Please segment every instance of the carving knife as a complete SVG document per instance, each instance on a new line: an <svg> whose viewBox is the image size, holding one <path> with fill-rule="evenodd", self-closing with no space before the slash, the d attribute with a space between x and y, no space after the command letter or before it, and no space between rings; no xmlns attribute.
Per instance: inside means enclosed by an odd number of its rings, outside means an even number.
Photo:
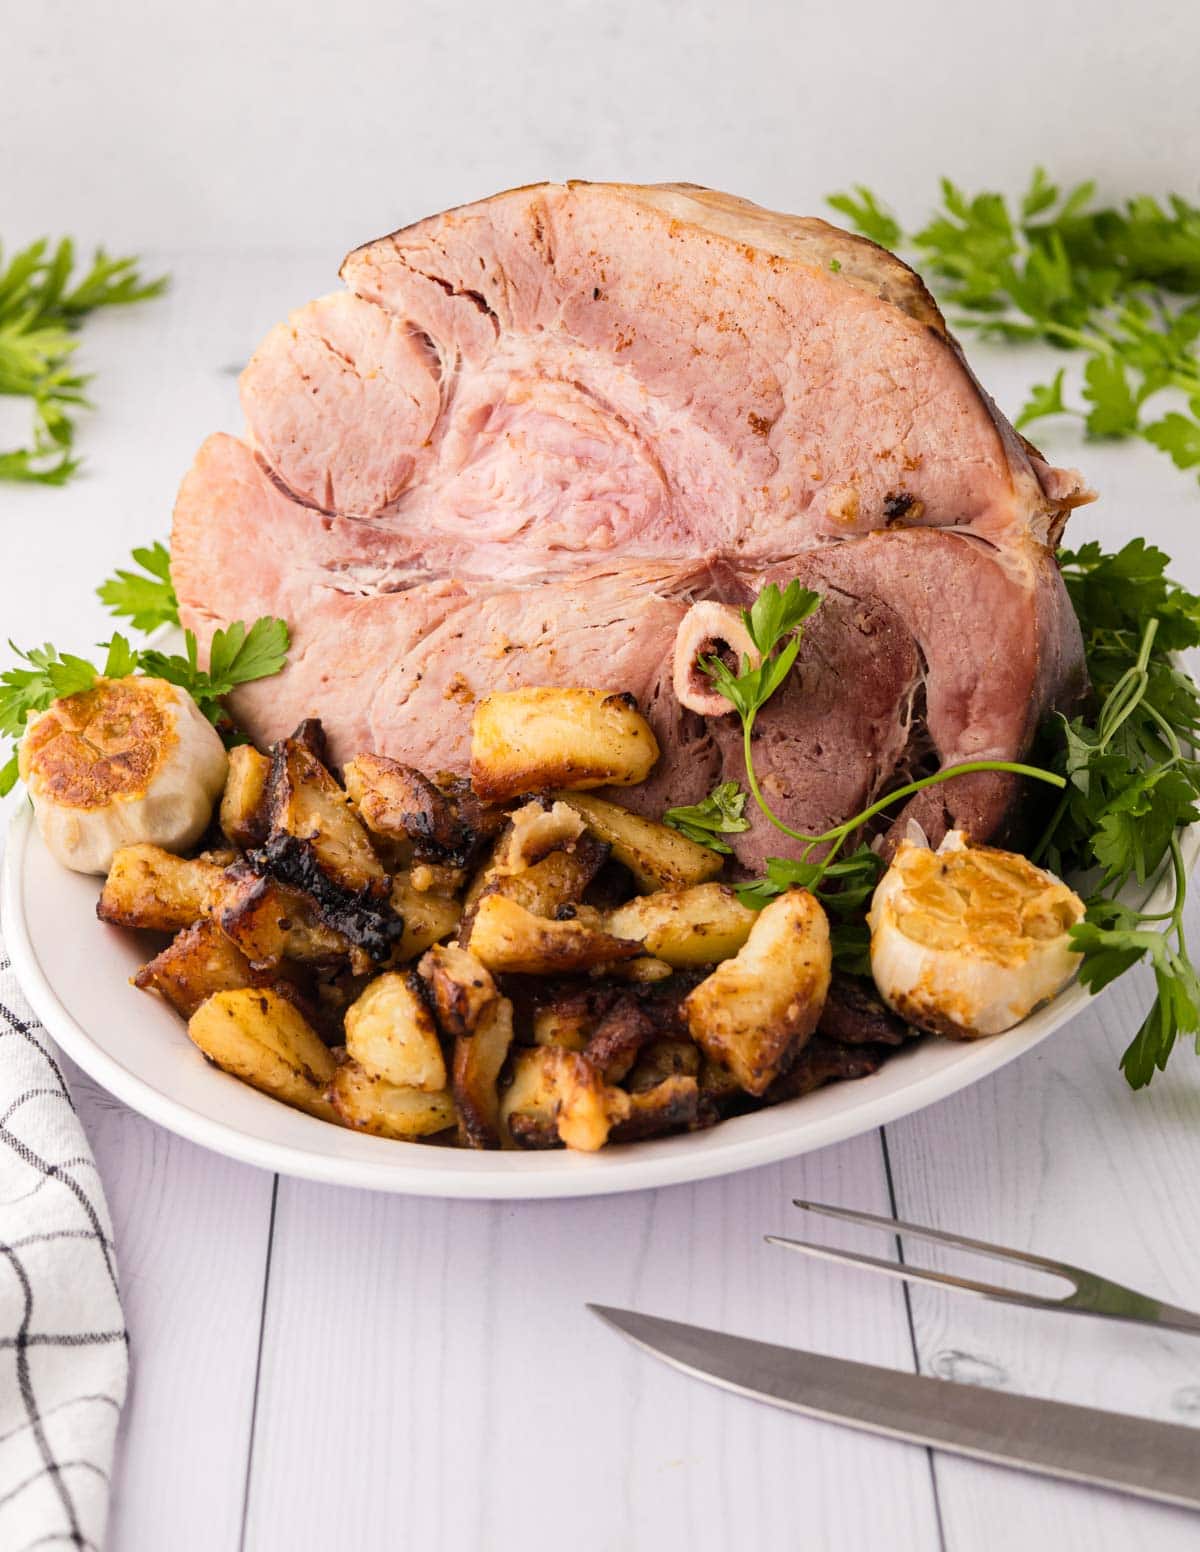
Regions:
<svg viewBox="0 0 1200 1552"><path fill-rule="evenodd" d="M1200 1508L1200 1429L954 1383L766 1343L622 1309L590 1304L587 1308L633 1342L683 1372L740 1395L812 1417L968 1457L1189 1508Z"/></svg>

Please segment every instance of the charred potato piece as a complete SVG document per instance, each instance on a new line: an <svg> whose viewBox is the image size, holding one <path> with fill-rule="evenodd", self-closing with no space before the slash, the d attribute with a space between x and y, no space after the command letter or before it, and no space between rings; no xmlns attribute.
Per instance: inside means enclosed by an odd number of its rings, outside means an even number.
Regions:
<svg viewBox="0 0 1200 1552"><path fill-rule="evenodd" d="M575 917L562 920L546 920L531 913L516 902L500 894L488 894L479 902L467 947L489 970L540 975L577 973L640 955L641 944L619 939L601 930L598 916L582 907L566 907Z"/></svg>
<svg viewBox="0 0 1200 1552"><path fill-rule="evenodd" d="M139 844L121 848L116 852L97 905L98 919L114 925L160 931L174 932L191 925L211 911L224 881L223 869L204 859L186 860L151 844Z"/></svg>
<svg viewBox="0 0 1200 1552"><path fill-rule="evenodd" d="M614 1143L632 1142L665 1135L684 1129L692 1129L703 1123L702 1101L696 1076L676 1074L665 1078L655 1086L630 1094L628 1115L613 1125L608 1140ZM707 1119L716 1119L713 1112Z"/></svg>
<svg viewBox="0 0 1200 1552"><path fill-rule="evenodd" d="M267 973L256 969L211 918L196 922L179 933L168 947L144 966L131 980L140 989L158 992L186 1021L211 996L218 992L263 985Z"/></svg>
<svg viewBox="0 0 1200 1552"><path fill-rule="evenodd" d="M789 1053L815 1030L828 990L832 967L828 922L818 901L806 891L794 889L770 902L760 913L744 946L734 958L727 960L688 995L683 1011L692 1037L713 1061L725 1066L744 1090L761 1096L780 1071Z"/></svg>
<svg viewBox="0 0 1200 1552"><path fill-rule="evenodd" d="M513 1007L508 999L498 996L483 1009L472 1032L458 1035L455 1041L453 1065L453 1092L458 1112L461 1141L474 1148L498 1147L500 1143L498 1080L513 1040Z"/></svg>
<svg viewBox="0 0 1200 1552"><path fill-rule="evenodd" d="M411 874L399 873L392 878L391 907L403 922L403 932L396 945L393 958L396 963L405 963L422 954L434 944L454 933L462 916L462 902L452 896L435 891L418 889Z"/></svg>
<svg viewBox="0 0 1200 1552"><path fill-rule="evenodd" d="M346 1050L352 1059L367 1073L396 1086L436 1093L447 1089L447 1072L436 1025L423 996L416 972L387 973L370 982L359 998L347 1009L344 1022Z"/></svg>
<svg viewBox="0 0 1200 1552"><path fill-rule="evenodd" d="M188 1036L209 1059L224 1070L268 1094L323 1120L337 1119L325 1091L334 1076L335 1064L332 1055L293 1003L275 991L264 989L236 989L216 993L201 1005L188 1022Z"/></svg>
<svg viewBox="0 0 1200 1552"><path fill-rule="evenodd" d="M654 1089L669 1078L682 1076L698 1078L701 1070L701 1053L692 1041L674 1037L656 1039L643 1046L636 1063L623 1086L632 1094Z"/></svg>
<svg viewBox="0 0 1200 1552"><path fill-rule="evenodd" d="M239 745L230 751L228 775L219 810L219 821L222 832L234 845L244 850L261 844L265 840L267 829L265 802L267 784L272 762L251 745Z"/></svg>
<svg viewBox="0 0 1200 1552"><path fill-rule="evenodd" d="M596 1024L596 1017L577 1001L558 1006L552 1004L535 1009L532 1022L532 1036L536 1046L558 1046L577 1051L584 1050Z"/></svg>
<svg viewBox="0 0 1200 1552"><path fill-rule="evenodd" d="M394 844L411 847L414 856L427 862L455 862L462 866L477 849L481 837L454 800L419 771L377 754L361 754L345 766L346 790L370 832Z"/></svg>
<svg viewBox="0 0 1200 1552"><path fill-rule="evenodd" d="M527 870L554 852L568 852L584 833L584 825L579 816L565 804L556 803L551 806L535 800L514 811L500 835L490 857L476 874L466 894L465 911L469 916L485 893L491 892L502 880Z"/></svg>
<svg viewBox="0 0 1200 1552"><path fill-rule="evenodd" d="M499 1114L501 1146L541 1150L561 1146L556 1123L558 1096L554 1075L545 1060L543 1049L534 1048L518 1050L513 1057L511 1081L501 1096Z"/></svg>
<svg viewBox="0 0 1200 1552"><path fill-rule="evenodd" d="M613 785L632 785L644 780L659 757L659 749L653 733L631 695L584 689L527 688L491 694L477 703L472 721L471 776L476 793L490 802L549 787L576 789Z"/></svg>
<svg viewBox="0 0 1200 1552"><path fill-rule="evenodd" d="M680 890L666 890L639 897L607 914L605 928L617 937L640 940L646 952L677 969L715 963L735 955L746 941L757 918L755 912L742 905L731 888L715 883L707 883Z"/></svg>
<svg viewBox="0 0 1200 1552"><path fill-rule="evenodd" d="M487 1008L498 998L499 993L491 974L474 956L455 944L437 945L425 955L418 969L420 976L428 985L440 1026L447 1035L455 1037L473 1032Z"/></svg>
<svg viewBox="0 0 1200 1552"><path fill-rule="evenodd" d="M572 851L554 851L520 872L497 877L487 888L484 895L501 894L535 916L553 918L563 906L579 902L592 878L603 863L604 857L598 843L588 838L577 843Z"/></svg>
<svg viewBox="0 0 1200 1552"><path fill-rule="evenodd" d="M664 825L635 814L616 804L589 794L563 792L555 795L564 799L579 813L592 833L611 847L613 857L630 871L639 890L645 893L667 889L678 889L712 880L722 871L722 857Z"/></svg>
<svg viewBox="0 0 1200 1552"><path fill-rule="evenodd" d="M224 875L215 916L222 930L254 965L275 965L285 958L305 962L335 962L350 955L351 946L346 938L321 920L316 903L305 893L247 870L233 869Z"/></svg>
<svg viewBox="0 0 1200 1552"><path fill-rule="evenodd" d="M601 1076L582 1055L556 1047L539 1047L520 1051L514 1061L512 1080L502 1099L500 1117L505 1145L529 1148L549 1148L558 1142L583 1151L595 1151L604 1145L614 1124L627 1118L632 1111L630 1096L605 1084Z"/></svg>
<svg viewBox="0 0 1200 1552"><path fill-rule="evenodd" d="M302 844L326 879L349 895L368 894L379 900L387 896L388 878L348 797L306 744L294 738L280 741L274 748L266 798L269 837L267 851L283 836ZM288 849L275 845L281 854ZM299 878L285 881L299 884Z"/></svg>
<svg viewBox="0 0 1200 1552"><path fill-rule="evenodd" d="M392 1084L367 1072L351 1060L338 1067L329 1090L330 1101L338 1117L347 1127L394 1140L413 1140L443 1132L455 1125L456 1115L453 1097L448 1091L432 1092Z"/></svg>
<svg viewBox="0 0 1200 1552"><path fill-rule="evenodd" d="M611 1085L621 1082L633 1066L642 1047L656 1035L657 1027L653 1014L636 993L630 992L616 997L588 1040L583 1053L592 1067Z"/></svg>

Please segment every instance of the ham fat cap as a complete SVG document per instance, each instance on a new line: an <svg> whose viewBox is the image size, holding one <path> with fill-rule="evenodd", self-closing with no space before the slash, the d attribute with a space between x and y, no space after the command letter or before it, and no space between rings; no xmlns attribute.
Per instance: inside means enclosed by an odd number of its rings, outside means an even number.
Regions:
<svg viewBox="0 0 1200 1552"><path fill-rule="evenodd" d="M910 771L973 758L1019 758L1045 712L1076 701L1084 685L1080 636L1052 554L1069 511L1092 496L1075 472L1052 469L1008 424L976 381L921 280L890 253L819 220L783 215L692 185L569 184L523 187L428 219L351 252L341 270L347 289L304 306L269 334L241 377L247 438L210 437L184 481L176 507L172 567L183 620L205 640L217 625L272 612L290 620L295 646L283 675L239 691L234 708L260 742L280 736L305 714L323 718L336 760L372 748L432 771L466 769L471 699L494 688L560 683L632 690L648 711L665 753L647 787L620 795L649 812L700 798L717 779L743 779L736 716L702 716L677 704L672 685L675 635L695 601L748 602L766 581L798 578L823 592L792 682L760 718L765 788L787 821L813 832L840 820ZM932 839L952 823L983 839L997 831L1013 793L1007 778L961 778L914 801ZM759 824L734 842L747 867L787 845Z"/></svg>

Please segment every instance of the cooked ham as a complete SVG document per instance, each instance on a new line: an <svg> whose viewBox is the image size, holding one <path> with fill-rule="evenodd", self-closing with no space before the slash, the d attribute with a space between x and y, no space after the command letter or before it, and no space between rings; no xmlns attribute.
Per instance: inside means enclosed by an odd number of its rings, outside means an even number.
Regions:
<svg viewBox="0 0 1200 1552"><path fill-rule="evenodd" d="M308 714L322 717L337 761L370 748L432 771L465 771L472 699L488 690L528 684L586 685L633 691L649 715L665 754L651 782L623 798L653 813L744 775L737 717L682 687L675 649L713 621L690 613L699 601L741 606L766 582L799 579L823 593L791 682L760 717L756 764L781 816L810 833L848 816L916 768L1022 756L1046 711L1077 699L1083 684L1081 639L1052 554L1070 508L1091 497L1077 474L1050 468L1011 428L976 382L920 279L887 252L819 221L780 215L698 187L569 184L525 187L427 220L354 251L341 269L348 289L306 305L268 335L241 378L247 438L210 437L184 481L176 507L172 566L184 621L205 638L216 625L273 612L290 620L295 646L284 674L239 691L235 710L259 740L275 739ZM1008 777L964 777L920 795L908 809L936 839L949 824L993 836L1013 796ZM739 861L754 867L783 840L761 823L738 841Z"/></svg>

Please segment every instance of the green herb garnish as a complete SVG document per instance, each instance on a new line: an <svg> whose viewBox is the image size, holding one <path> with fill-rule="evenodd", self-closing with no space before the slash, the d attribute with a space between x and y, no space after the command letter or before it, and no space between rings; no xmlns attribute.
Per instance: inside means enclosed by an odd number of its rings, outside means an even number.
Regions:
<svg viewBox="0 0 1200 1552"><path fill-rule="evenodd" d="M149 633L164 624L179 624L178 603L170 575L170 555L165 545L157 541L148 547L134 548L132 556L140 571L120 569L97 589L98 596L114 615L128 618L134 629Z"/></svg>
<svg viewBox="0 0 1200 1552"><path fill-rule="evenodd" d="M53 248L43 239L15 253L5 266L0 255L0 394L29 398L33 416L31 445L0 451L0 479L61 485L75 473L80 463L72 453L75 410L89 406L84 391L91 378L74 370L72 360L78 345L77 330L88 315L99 308L128 304L161 294L167 279L142 280L133 258L110 258L99 248L83 277L74 279L75 253L71 239L63 239Z"/></svg>
<svg viewBox="0 0 1200 1552"><path fill-rule="evenodd" d="M722 854L732 855L732 848L719 837L724 834L745 832L750 826L750 821L743 816L747 796L734 781L720 784L698 804L677 807L667 810L663 817L665 823L696 843Z"/></svg>

